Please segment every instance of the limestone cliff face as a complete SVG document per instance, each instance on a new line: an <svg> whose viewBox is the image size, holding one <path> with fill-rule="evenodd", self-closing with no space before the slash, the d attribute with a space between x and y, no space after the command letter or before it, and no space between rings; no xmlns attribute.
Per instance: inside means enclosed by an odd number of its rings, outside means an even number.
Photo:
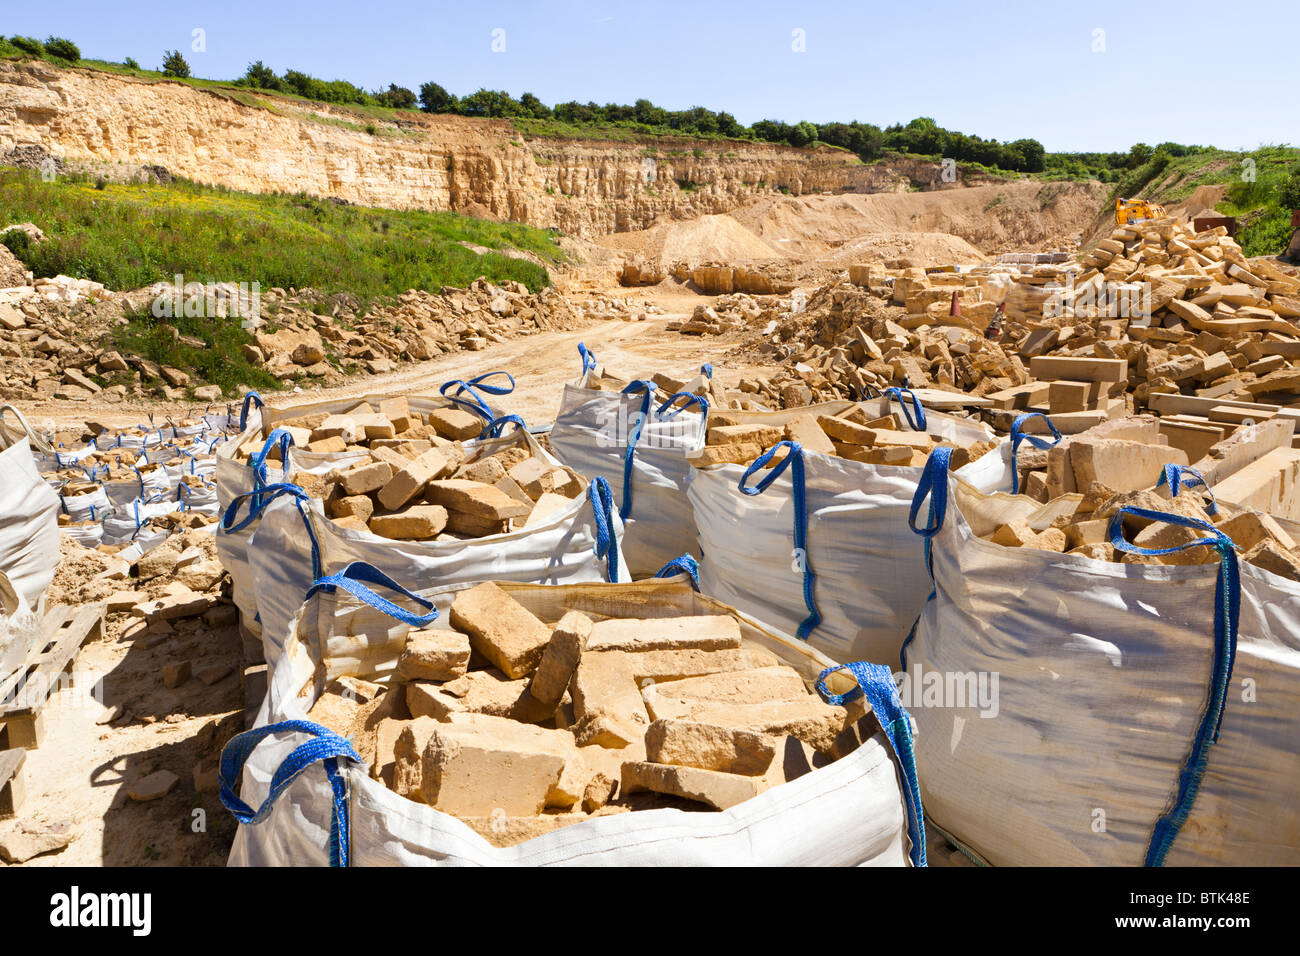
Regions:
<svg viewBox="0 0 1300 956"><path fill-rule="evenodd" d="M223 92L94 71L57 69L45 63L0 63L0 152L37 144L62 160L164 166L174 174L199 182L255 192L299 192L372 206L460 211L548 227L583 237L648 227L658 220L728 212L781 188L792 193L896 190L938 168L901 173L886 166L864 166L844 152L701 140L611 142L577 139L525 139L508 121L403 113L394 121L373 123L346 110L271 96L238 94L256 105L248 105Z"/></svg>

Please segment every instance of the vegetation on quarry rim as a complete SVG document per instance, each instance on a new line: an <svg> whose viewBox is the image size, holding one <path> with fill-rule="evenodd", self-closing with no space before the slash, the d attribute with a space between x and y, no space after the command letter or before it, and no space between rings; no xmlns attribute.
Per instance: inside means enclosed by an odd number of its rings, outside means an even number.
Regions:
<svg viewBox="0 0 1300 956"><path fill-rule="evenodd" d="M1 169L0 174L0 222L32 221L46 233L45 242L15 245L14 252L39 278L62 274L97 281L114 290L130 290L183 275L185 282L259 282L263 289L312 287L322 293L350 292L365 304L376 297L395 295L412 288L436 291L443 286L466 287L481 275L496 284L514 279L535 292L550 284L546 269L534 262L496 252L477 254L461 242L491 249L519 249L552 264L564 258L553 236L536 227L477 219L452 212L398 211L338 204L301 195L250 194L178 180L168 184L120 184L74 175L47 181L31 170Z"/></svg>

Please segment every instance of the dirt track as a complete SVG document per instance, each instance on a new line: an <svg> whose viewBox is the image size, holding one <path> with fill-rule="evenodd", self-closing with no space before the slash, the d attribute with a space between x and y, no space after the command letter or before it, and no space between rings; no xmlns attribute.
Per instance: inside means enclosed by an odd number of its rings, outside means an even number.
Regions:
<svg viewBox="0 0 1300 956"><path fill-rule="evenodd" d="M477 352L458 352L377 376L363 376L341 386L269 393L265 396L273 407L374 392L432 393L444 382L500 369L510 372L518 382L515 392L492 402L499 412L521 414L530 425L551 421L557 411L563 384L577 378L581 367L576 345L583 341L607 366L637 376L644 368L693 374L703 362L716 361L728 347L715 339L684 336L663 330L666 322L688 316L697 304L710 304L712 297L650 289L623 290L624 294L638 302L648 300L666 311L641 322L595 321L581 330L540 333L495 344ZM131 426L145 420L151 412L159 422L178 413L176 404L162 400L111 405L57 401L23 404L34 424L51 419L61 423L97 418L113 426ZM733 366L718 369L722 382L732 384L749 369ZM191 410L201 412L201 404Z"/></svg>

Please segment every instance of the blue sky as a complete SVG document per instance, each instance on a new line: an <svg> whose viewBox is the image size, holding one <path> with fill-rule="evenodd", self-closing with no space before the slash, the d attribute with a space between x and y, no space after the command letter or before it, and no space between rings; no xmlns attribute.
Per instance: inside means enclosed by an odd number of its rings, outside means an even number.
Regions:
<svg viewBox="0 0 1300 956"><path fill-rule="evenodd" d="M672 110L698 105L731 112L745 124L760 119L860 120L885 125L927 114L946 127L997 139L1038 138L1050 150L1123 150L1136 141L1206 143L1234 149L1300 141L1300 1L1247 3L1200 0L1069 3L856 2L634 3L599 0L443 2L324 0L314 3L43 0L7 9L0 18L0 34L69 35L88 57L119 61L128 56L157 69L165 49L180 48L197 76L231 79L259 58L278 71L292 67L327 79L344 78L370 89L435 81L458 95L483 87L533 93L548 104L572 99L630 103L642 96ZM192 52L192 30L205 30L206 52ZM504 30L505 52L493 52L493 30ZM795 52L796 29L803 31L804 52Z"/></svg>

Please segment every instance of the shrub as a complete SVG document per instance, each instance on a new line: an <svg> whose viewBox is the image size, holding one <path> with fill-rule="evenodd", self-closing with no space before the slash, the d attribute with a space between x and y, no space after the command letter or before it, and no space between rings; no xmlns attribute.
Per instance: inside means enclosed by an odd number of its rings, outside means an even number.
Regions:
<svg viewBox="0 0 1300 956"><path fill-rule="evenodd" d="M1282 182L1280 189L1280 201L1283 209L1288 211L1300 208L1300 164L1297 164Z"/></svg>
<svg viewBox="0 0 1300 956"><path fill-rule="evenodd" d="M18 36L14 36L8 41L14 46L26 53L39 57L45 55L45 48L41 41L31 37Z"/></svg>
<svg viewBox="0 0 1300 956"><path fill-rule="evenodd" d="M6 246L13 254L21 259L30 246L30 237L27 232L17 228L6 231L0 238L0 245Z"/></svg>
<svg viewBox="0 0 1300 956"><path fill-rule="evenodd" d="M81 54L77 44L65 38L50 36L45 43L45 52L52 56L75 63L81 59Z"/></svg>
<svg viewBox="0 0 1300 956"><path fill-rule="evenodd" d="M265 65L259 60L249 64L243 79L245 84L255 88L276 91L282 90L284 86L283 82L276 75L273 70Z"/></svg>
<svg viewBox="0 0 1300 956"><path fill-rule="evenodd" d="M387 90L376 94L377 99L385 106L396 109L413 109L418 102L415 93L407 88L398 86L391 83Z"/></svg>
<svg viewBox="0 0 1300 956"><path fill-rule="evenodd" d="M126 67L133 70L141 70L139 63L133 58L128 56L124 59L123 64Z"/></svg>
<svg viewBox="0 0 1300 956"><path fill-rule="evenodd" d="M429 82L421 85L419 98L422 110L429 113L440 113L457 112L457 99L437 83Z"/></svg>
<svg viewBox="0 0 1300 956"><path fill-rule="evenodd" d="M176 78L188 78L190 74L190 67L178 50L174 50L167 53L163 62L161 70L164 76Z"/></svg>

